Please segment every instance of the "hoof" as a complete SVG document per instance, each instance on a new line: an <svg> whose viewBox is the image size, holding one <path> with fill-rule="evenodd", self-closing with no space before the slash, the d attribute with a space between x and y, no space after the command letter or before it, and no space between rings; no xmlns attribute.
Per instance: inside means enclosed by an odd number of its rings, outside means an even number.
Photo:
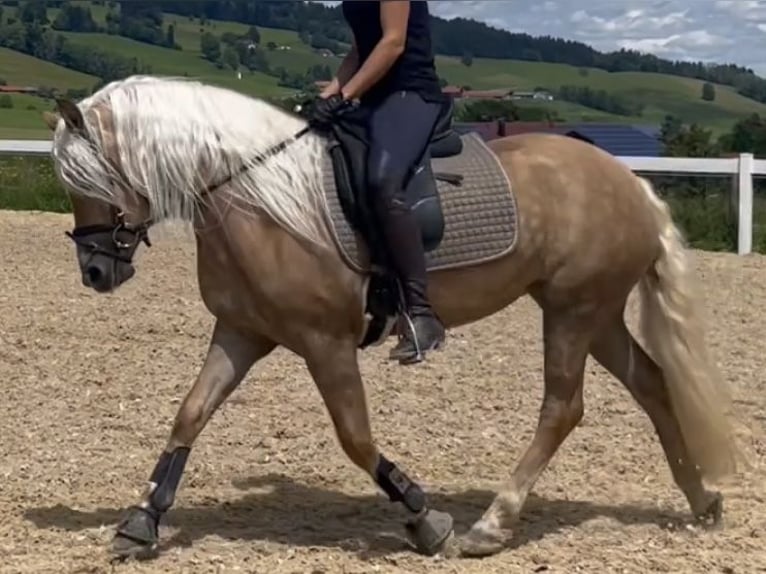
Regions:
<svg viewBox="0 0 766 574"><path fill-rule="evenodd" d="M419 553L429 556L434 556L443 548L448 540L453 534L453 519L450 514L444 512L433 510L428 510L425 515L406 525L406 529L409 540Z"/></svg>
<svg viewBox="0 0 766 574"><path fill-rule="evenodd" d="M133 507L128 512L127 516L120 522L112 542L111 552L117 560L125 560L129 559L146 560L156 557L158 550L158 529L159 517L149 510L139 507Z"/></svg>
<svg viewBox="0 0 766 574"><path fill-rule="evenodd" d="M707 507L702 512L695 515L695 521L701 526L710 529L715 529L722 526L723 504L723 494L716 492L711 495L711 500Z"/></svg>
<svg viewBox="0 0 766 574"><path fill-rule="evenodd" d="M503 550L512 536L511 530L502 530L494 529L479 521L467 533L457 538L452 546L451 553L454 556L471 557L482 557L497 554Z"/></svg>

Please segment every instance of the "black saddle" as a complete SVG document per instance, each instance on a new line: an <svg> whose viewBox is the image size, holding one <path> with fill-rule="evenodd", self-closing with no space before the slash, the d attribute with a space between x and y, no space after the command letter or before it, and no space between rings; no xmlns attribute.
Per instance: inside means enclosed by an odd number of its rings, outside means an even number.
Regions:
<svg viewBox="0 0 766 574"><path fill-rule="evenodd" d="M369 250L371 273L366 310L372 315L372 322L360 347L364 348L379 338L384 331L387 319L398 314L403 306L402 293L397 279L391 271L386 245L381 235L366 189L366 162L368 148L366 122L368 111L359 106L346 111L333 123L328 136L328 147L333 167L337 195L343 212L351 227L362 236ZM435 250L443 240L445 226L437 182L441 180L456 185L462 184L463 176L459 174L435 173L432 168L431 159L451 157L462 153L463 142L458 133L452 129L454 104L451 98L443 107L433 129L429 144L411 170L405 183L405 196L410 209L414 212L426 253Z"/></svg>
<svg viewBox="0 0 766 574"><path fill-rule="evenodd" d="M372 263L386 267L384 244L378 240L377 224L366 191L366 162L368 146L366 138L366 109L356 108L342 114L332 128L329 146L339 202L349 223L366 241L371 254ZM462 152L463 142L459 135L452 127L454 105L451 99L443 107L435 124L429 144L411 170L405 183L405 194L407 201L417 220L426 252L434 250L444 237L444 220L436 180L443 180L459 186L462 181L462 175L434 173L430 159L455 156Z"/></svg>

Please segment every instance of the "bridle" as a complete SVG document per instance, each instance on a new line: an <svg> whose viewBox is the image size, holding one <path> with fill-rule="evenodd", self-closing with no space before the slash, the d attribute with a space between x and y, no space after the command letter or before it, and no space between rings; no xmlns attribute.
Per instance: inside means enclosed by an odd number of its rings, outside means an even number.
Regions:
<svg viewBox="0 0 766 574"><path fill-rule="evenodd" d="M151 243L148 236L148 231L155 222L151 217L138 224L126 223L124 211L111 207L112 223L78 226L65 233L75 244L87 250L90 257L99 254L110 258L115 261L131 265L134 254L141 242L151 248ZM208 186L201 194L201 198L208 195L256 165L263 163L267 159L280 152L312 130L314 127L311 122L292 136L262 152L233 171L219 182ZM87 130L87 125L80 128L69 128L87 142L96 156L104 159L116 173L120 172L109 157L101 153ZM95 236L109 234L111 245L105 246L95 240ZM113 178L109 176L110 181L115 184ZM301 111L299 106L295 111Z"/></svg>
<svg viewBox="0 0 766 574"><path fill-rule="evenodd" d="M132 258L138 246L142 241L147 247L151 247L151 242L148 236L148 231L153 222L150 218L140 224L131 224L126 222L124 212L114 210L113 224L95 224L75 227L71 232L64 232L75 244L86 249L91 256L99 254L104 255L114 260L128 264L132 264ZM93 240L94 235L110 234L111 245L106 247Z"/></svg>

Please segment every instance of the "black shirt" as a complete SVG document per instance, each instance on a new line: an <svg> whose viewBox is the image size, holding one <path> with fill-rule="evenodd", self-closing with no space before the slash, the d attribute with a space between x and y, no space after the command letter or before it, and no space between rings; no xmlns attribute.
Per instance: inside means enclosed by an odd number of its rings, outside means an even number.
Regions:
<svg viewBox="0 0 766 574"><path fill-rule="evenodd" d="M444 102L445 98L442 93L435 67L431 41L430 16L426 0L412 0L410 4L410 9L407 27L405 49L389 71L361 98L363 102L377 101L397 91L406 90L419 93L425 101ZM364 63L382 37L382 28L380 18L380 1L344 0L342 4L342 12L351 29L357 44L360 66Z"/></svg>

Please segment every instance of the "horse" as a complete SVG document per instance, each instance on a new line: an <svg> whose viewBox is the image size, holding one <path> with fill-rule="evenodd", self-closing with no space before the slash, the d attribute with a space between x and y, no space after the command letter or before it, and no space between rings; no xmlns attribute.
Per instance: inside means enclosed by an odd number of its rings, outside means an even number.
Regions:
<svg viewBox="0 0 766 574"><path fill-rule="evenodd" d="M507 239L488 256L466 255L454 264L429 263L429 293L436 311L449 330L495 314L527 294L539 305L543 322L544 393L535 434L512 472L490 504L463 535L456 534L452 515L430 506L426 492L379 449L372 434L358 356L368 344L383 344L407 327L400 314L373 308L377 290L372 241L357 217L350 240L339 241L338 227L351 222L363 203L362 194L333 204L348 186L326 191L345 166L354 177L353 160L302 117L261 99L191 79L133 75L108 84L77 103L62 97L43 119L53 133L52 155L56 175L71 201L74 227L65 233L74 241L82 284L98 293L113 292L136 274L133 258L141 242L150 247L149 230L162 221L182 220L194 230L199 296L215 319L204 363L177 411L169 436L140 499L126 509L111 541L111 551L119 557L147 558L158 554L160 520L173 505L191 449L210 418L256 364L279 346L291 350L303 360L322 397L343 452L393 501L408 509L404 529L415 551L428 556L484 556L501 552L512 538L514 525L534 484L583 415L584 368L589 355L621 382L652 421L676 484L701 524L720 524L723 510L723 494L702 484L735 473L741 456L728 412L732 399L707 347L702 303L689 252L667 205L648 182L610 154L589 143L561 135L537 133L505 137L488 142L451 132L465 145L456 157L484 158L481 170L463 168L464 184L483 184L484 170L493 170L501 182L496 200L511 208L505 212L475 205L484 188L474 186L473 196L459 204L460 184L441 173L438 154L425 160L418 189L429 189L431 215L418 220L432 232L431 256L443 245L461 245L470 230L480 243L493 231L484 223L491 214ZM627 300L635 286L640 293L642 346L630 332L624 318ZM353 240L361 253L355 267L347 255ZM427 223L437 213L437 226Z"/></svg>

